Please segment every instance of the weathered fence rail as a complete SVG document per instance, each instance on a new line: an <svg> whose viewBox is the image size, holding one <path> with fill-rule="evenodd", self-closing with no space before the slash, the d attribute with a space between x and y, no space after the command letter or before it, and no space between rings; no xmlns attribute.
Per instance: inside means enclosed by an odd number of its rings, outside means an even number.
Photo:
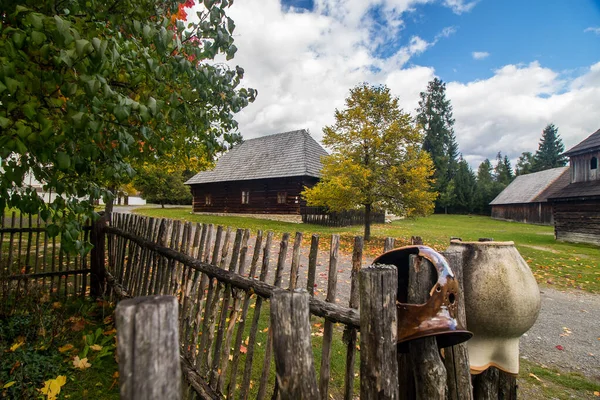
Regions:
<svg viewBox="0 0 600 400"><path fill-rule="evenodd" d="M334 227L340 227L364 224L364 212L360 210L355 210L339 212L332 212L322 207L302 207L300 211L303 223L313 224ZM385 213L381 212L371 212L371 223L385 223Z"/></svg>

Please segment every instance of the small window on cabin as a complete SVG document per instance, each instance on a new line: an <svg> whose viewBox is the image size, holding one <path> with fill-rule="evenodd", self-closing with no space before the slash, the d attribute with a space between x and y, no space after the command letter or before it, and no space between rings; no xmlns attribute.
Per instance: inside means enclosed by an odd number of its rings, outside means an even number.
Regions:
<svg viewBox="0 0 600 400"><path fill-rule="evenodd" d="M242 204L249 204L249 196L250 192L248 191L242 191L241 205Z"/></svg>
<svg viewBox="0 0 600 400"><path fill-rule="evenodd" d="M286 204L287 200L287 192L278 192L277 197L277 204Z"/></svg>
<svg viewBox="0 0 600 400"><path fill-rule="evenodd" d="M205 205L208 206L212 205L212 201L211 194L206 194L205 197Z"/></svg>
<svg viewBox="0 0 600 400"><path fill-rule="evenodd" d="M590 165L590 169L594 170L598 168L598 159L596 157L592 157L591 160Z"/></svg>

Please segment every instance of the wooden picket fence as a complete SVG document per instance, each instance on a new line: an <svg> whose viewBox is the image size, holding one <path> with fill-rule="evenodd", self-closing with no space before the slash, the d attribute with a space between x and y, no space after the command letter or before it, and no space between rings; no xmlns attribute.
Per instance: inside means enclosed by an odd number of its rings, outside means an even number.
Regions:
<svg viewBox="0 0 600 400"><path fill-rule="evenodd" d="M15 301L19 301L33 291L45 291L54 295L73 295L84 296L89 293L91 268L90 263L90 254L83 256L69 254L61 250L60 236L51 237L47 234L45 226L38 215L28 215L13 212L0 216L0 285L1 295L0 308L3 313L9 312ZM91 227L85 227L79 239L85 241L90 241Z"/></svg>
<svg viewBox="0 0 600 400"><path fill-rule="evenodd" d="M385 388L386 398L410 399L421 398L459 399L516 399L515 379L493 368L471 380L465 343L445 350L442 359L434 338L410 345L410 354L396 354L395 342L376 340L395 325L394 278L380 276L362 277L363 287L359 290L359 275L370 269L363 267L363 240L359 236L354 239L349 301L347 306L336 305L339 255L339 236L332 235L330 243L323 245L317 235L307 238L297 232L293 239L287 232L276 238L272 232L252 231L126 214L113 214L110 223L104 216L81 234L95 245L93 251L84 257L72 256L60 250L60 237L50 238L38 218L13 214L0 220L0 280L3 298L1 308L14 303L5 300L22 298L33 290L49 291L54 294L105 296L118 300L148 295L173 295L178 306L179 345L185 399L252 398L260 399L293 393L293 382L300 377L316 382L311 393L323 399L381 398L369 395ZM281 327L298 323L284 318L286 308L271 302L283 291L290 293L304 287L308 299L307 320L298 337L286 337ZM410 268L411 278L420 289L411 302L422 303L433 285L432 268ZM287 367L298 357L303 359L313 356L317 368L302 375ZM314 289L318 271L328 277L324 301L316 297ZM462 272L461 260L452 254L444 254L459 280ZM286 343L304 343L304 350L312 353L290 352ZM394 249L394 239L387 238L382 252ZM275 359L280 380L286 384L281 389L275 381ZM342 353L335 368L331 364L333 352ZM318 251L324 246L327 260ZM459 315L464 324L464 310ZM272 329L281 329L273 336ZM388 282L381 288L374 286Z"/></svg>
<svg viewBox="0 0 600 400"><path fill-rule="evenodd" d="M358 225L364 224L364 212L360 210L356 210L339 212L331 212L322 207L302 207L300 211L303 223L306 223L334 227L340 227ZM385 213L381 212L372 212L371 217L371 223L385 223Z"/></svg>

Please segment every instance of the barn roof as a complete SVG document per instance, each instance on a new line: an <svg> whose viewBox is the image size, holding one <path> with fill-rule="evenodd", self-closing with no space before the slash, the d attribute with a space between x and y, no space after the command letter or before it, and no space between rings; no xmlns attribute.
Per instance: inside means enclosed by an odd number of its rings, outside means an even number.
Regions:
<svg viewBox="0 0 600 400"><path fill-rule="evenodd" d="M187 181L188 185L194 184L257 179L302 176L320 177L321 163L321 157L328 154L310 135L305 129L275 134L247 140L236 146L219 158L214 169L209 171L202 171Z"/></svg>
<svg viewBox="0 0 600 400"><path fill-rule="evenodd" d="M576 182L570 184L551 196L549 196L553 199L559 199L578 198L580 199L585 197L589 198L591 197L595 198L600 197L600 180L596 180L594 181Z"/></svg>
<svg viewBox="0 0 600 400"><path fill-rule="evenodd" d="M585 153L589 151L600 149L600 129L595 132L563 154L569 156L577 155L578 154Z"/></svg>
<svg viewBox="0 0 600 400"><path fill-rule="evenodd" d="M556 193L569 184L570 180L569 167L559 167L538 172L519 176L500 193L489 205L516 204L539 202L544 202L555 193Z"/></svg>

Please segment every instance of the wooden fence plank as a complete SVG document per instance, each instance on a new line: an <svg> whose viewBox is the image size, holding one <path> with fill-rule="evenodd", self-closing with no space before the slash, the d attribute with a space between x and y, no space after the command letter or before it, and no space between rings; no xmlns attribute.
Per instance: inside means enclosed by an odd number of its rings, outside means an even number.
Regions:
<svg viewBox="0 0 600 400"><path fill-rule="evenodd" d="M271 362L272 356L272 342L273 338L271 329L269 329L266 346L265 347L265 356L263 366L263 368L258 390L257 399L260 400L264 399L266 392L268 379L270 375ZM277 266L275 274L274 286L280 287L282 279L283 270L284 268L290 234L288 233L284 233L281 240Z"/></svg>
<svg viewBox="0 0 600 400"><path fill-rule="evenodd" d="M279 390L279 399L284 400L307 399L318 399L319 395L312 349L309 304L309 296L307 292L292 292L280 290L274 293L271 301L270 316L271 326L273 333L273 344L275 356L276 373Z"/></svg>
<svg viewBox="0 0 600 400"><path fill-rule="evenodd" d="M320 394L322 399L327 400L330 375L331 346L333 335L333 324L330 320L325 320L324 325L320 373L319 388ZM335 299L337 294L337 267L339 252L339 235L333 234L331 240L328 279L328 285L326 301L330 303L335 303Z"/></svg>
<svg viewBox="0 0 600 400"><path fill-rule="evenodd" d="M289 288L290 290L294 290L297 285L300 263L300 248L302 240L302 232L296 232L293 248L292 261L290 273L290 277Z"/></svg>
<svg viewBox="0 0 600 400"><path fill-rule="evenodd" d="M171 296L150 296L121 301L117 306L116 313L119 362L120 397L125 400L179 400L181 396L181 373L177 325L178 313L177 300Z"/></svg>
<svg viewBox="0 0 600 400"><path fill-rule="evenodd" d="M444 362L447 371L448 395L449 400L472 400L473 396L467 346L466 342L443 350L445 355ZM457 252L443 252L442 255L447 259L448 263L454 274L459 286L457 302L457 320L460 325L466 327L466 315L463 282L463 262L461 253Z"/></svg>
<svg viewBox="0 0 600 400"><path fill-rule="evenodd" d="M357 332L356 328L346 327L344 334L345 342L347 343L346 364L344 390L344 400L352 400L354 397L354 376L356 352ZM357 310L360 304L359 283L359 275L362 264L362 260L364 244L364 240L362 236L356 236L354 242L352 260L351 282L349 307Z"/></svg>
<svg viewBox="0 0 600 400"><path fill-rule="evenodd" d="M243 400L247 400L249 395L251 380L251 375L254 353L254 349L263 300L263 297L257 297L255 305L254 314L250 332L248 345L244 369L242 384L240 388L240 396ZM269 231L263 249L263 254L260 277L259 280L265 283L268 277L270 259L271 245L273 237L273 232Z"/></svg>
<svg viewBox="0 0 600 400"><path fill-rule="evenodd" d="M314 287L316 275L316 270L318 253L319 241L319 235L313 234L311 238L311 245L309 255L308 271L307 284L307 289L310 295L314 297Z"/></svg>
<svg viewBox="0 0 600 400"><path fill-rule="evenodd" d="M412 368L414 372L416 393L416 398L420 400L433 399L446 399L447 374L443 361L441 360L435 337L427 337L412 341L409 345L409 352ZM430 291L437 280L437 274L433 266L428 260L415 256L411 256L409 271L408 303L413 304L423 304L428 300Z"/></svg>
<svg viewBox="0 0 600 400"><path fill-rule="evenodd" d="M394 266L376 265L360 270L360 316L361 324L360 346L361 350L360 361L360 373L361 377L360 396L361 400L379 399L398 399L398 388L397 359L396 355L397 321L396 299L397 287L397 270Z"/></svg>
<svg viewBox="0 0 600 400"><path fill-rule="evenodd" d="M252 295L252 294L249 290L245 295L239 324L234 345L234 352L231 370L231 375L230 382L227 389L227 399L232 399L236 389L237 382L236 382L242 343L246 320ZM256 273L261 250L263 232L259 229L257 232L251 264L248 276L253 279Z"/></svg>

